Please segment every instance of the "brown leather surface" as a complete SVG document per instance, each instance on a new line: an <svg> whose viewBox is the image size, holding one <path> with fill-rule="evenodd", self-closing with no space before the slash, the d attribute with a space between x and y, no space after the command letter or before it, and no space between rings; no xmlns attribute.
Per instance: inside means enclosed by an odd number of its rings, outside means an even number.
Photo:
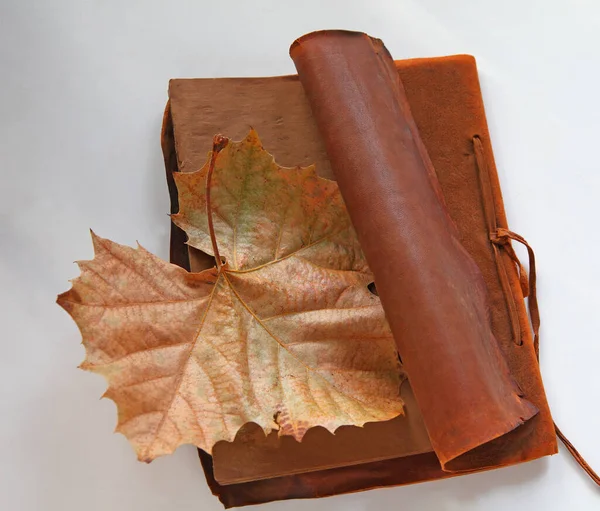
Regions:
<svg viewBox="0 0 600 511"><path fill-rule="evenodd" d="M486 284L492 330L506 359L511 372L526 396L541 412L522 427L460 458L464 471L474 466L502 466L556 453L556 440L535 356L530 328L517 270L507 251L492 244L484 210L484 198L480 186L480 172L487 172L492 191L492 199L498 227L508 228L491 149L474 59L467 56L449 57L396 62L420 135L432 161L450 215L458 231L458 238L477 264ZM277 77L260 79L176 80L171 82L170 93L172 111L168 106L165 127L173 117L177 154L176 167L192 171L204 163L214 133L221 132L238 139L246 135L249 125L253 125L261 135L264 145L285 165L316 163L322 174L328 175L329 166L317 129L297 77ZM224 486L217 484L212 471L212 458L202 453L201 458L211 489L227 507L291 498L307 498L447 477L434 454L424 454L339 468ZM473 139L476 135L482 141L486 169L479 169L475 161ZM187 250L175 236L172 240L173 252L187 259ZM508 303L515 305L519 343L515 337ZM509 294L501 285L500 267L509 281ZM168 147L169 129L163 131L163 146ZM178 170L172 165L167 165L167 172Z"/></svg>
<svg viewBox="0 0 600 511"><path fill-rule="evenodd" d="M434 449L444 469L451 469L449 462L475 448L511 431L536 414L538 409L523 398L514 382L490 326L486 285L476 264L461 244L455 227L445 207L435 172L414 122L405 92L391 57L381 42L361 33L337 31L311 33L295 42L290 51L322 136L330 162L368 262L375 276L375 282Z"/></svg>

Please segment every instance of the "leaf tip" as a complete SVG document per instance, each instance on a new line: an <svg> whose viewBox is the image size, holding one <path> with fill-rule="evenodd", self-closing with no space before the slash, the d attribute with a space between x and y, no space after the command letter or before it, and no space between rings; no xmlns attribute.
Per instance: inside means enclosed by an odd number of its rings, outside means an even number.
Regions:
<svg viewBox="0 0 600 511"><path fill-rule="evenodd" d="M257 131L253 128L255 127L250 126L250 129L248 134L245 138L243 142L245 142L250 145L254 145L259 147L262 148L262 143L259 136Z"/></svg>
<svg viewBox="0 0 600 511"><path fill-rule="evenodd" d="M83 360L77 367L79 369L85 371L92 371L91 366L87 360ZM103 394L101 398L105 397L105 394Z"/></svg>
<svg viewBox="0 0 600 511"><path fill-rule="evenodd" d="M299 165L297 168L300 172L304 171L308 176L317 178L318 177L319 177L316 171L316 163L315 165L314 163L307 166L303 167Z"/></svg>
<svg viewBox="0 0 600 511"><path fill-rule="evenodd" d="M94 250L94 253L97 254L102 245L101 246L102 241L106 241L101 237L99 236L90 228L89 230Z"/></svg>
<svg viewBox="0 0 600 511"><path fill-rule="evenodd" d="M70 291L65 291L65 292L58 294L56 298L55 303L64 308L64 304L66 300L66 296L69 292Z"/></svg>
<svg viewBox="0 0 600 511"><path fill-rule="evenodd" d="M141 448L138 446L134 446L134 448L136 452L138 461L143 462L147 464L151 463L155 458L157 456L151 456L150 454L150 450L149 446L143 446L145 447ZM122 434L125 434L120 431Z"/></svg>
<svg viewBox="0 0 600 511"><path fill-rule="evenodd" d="M91 229L90 230L90 235L91 235L94 252L95 255L98 255L102 250L104 248L102 242L107 241L99 236Z"/></svg>
<svg viewBox="0 0 600 511"><path fill-rule="evenodd" d="M70 315L72 315L72 311L74 306L73 301L74 297L76 300L77 295L72 288L58 295L55 303L68 313Z"/></svg>

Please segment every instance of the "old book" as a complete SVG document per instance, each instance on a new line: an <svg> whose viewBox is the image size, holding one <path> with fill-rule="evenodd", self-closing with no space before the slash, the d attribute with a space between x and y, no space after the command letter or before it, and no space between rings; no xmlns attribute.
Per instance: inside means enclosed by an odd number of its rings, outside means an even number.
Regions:
<svg viewBox="0 0 600 511"><path fill-rule="evenodd" d="M527 278L512 249L511 239L523 240L509 230L494 162L474 58L466 55L394 62L381 42L359 33L329 31L307 35L294 43L291 52L300 76L218 79L171 80L162 138L173 211L179 206L171 173L195 171L205 163L213 135L220 132L234 139L243 139L251 125L259 132L264 146L284 166L316 164L319 175L337 180L366 255L409 378L402 387L406 416L360 428L343 427L333 435L321 428L311 429L301 443L273 434L266 438L257 426L246 425L232 443L217 443L212 456L199 452L211 491L228 507L293 498L308 498L436 479L523 462L557 452L556 437L537 362L537 304L530 300L531 321L525 305L526 294L535 299L535 281ZM184 233L172 226L171 261L196 271L213 264L207 255L187 249Z"/></svg>

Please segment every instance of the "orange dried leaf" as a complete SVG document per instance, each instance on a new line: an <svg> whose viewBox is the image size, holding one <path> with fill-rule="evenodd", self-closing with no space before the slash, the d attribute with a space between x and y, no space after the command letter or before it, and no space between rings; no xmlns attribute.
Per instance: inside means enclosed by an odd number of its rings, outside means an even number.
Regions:
<svg viewBox="0 0 600 511"><path fill-rule="evenodd" d="M125 247L93 235L95 259L79 263L82 275L74 280L72 289L59 296L58 303L69 312L80 328L87 355L82 368L104 375L109 385L106 396L116 401L119 417L117 429L131 441L140 459L146 461L174 451L180 444L191 443L209 452L218 440L232 441L242 424L255 421L267 433L274 429L300 440L309 427L322 426L333 432L340 426L391 419L403 412L398 390L402 377L394 345L379 299L366 288L372 279L336 184L316 176L313 167L288 169L277 166L253 131L245 140L235 143L228 141L215 157L211 189L211 205L218 248L226 263L221 267L194 274L162 261L142 248ZM188 232L190 244L209 253L213 252L206 209L207 165L196 173L176 174L181 211L173 220Z"/></svg>

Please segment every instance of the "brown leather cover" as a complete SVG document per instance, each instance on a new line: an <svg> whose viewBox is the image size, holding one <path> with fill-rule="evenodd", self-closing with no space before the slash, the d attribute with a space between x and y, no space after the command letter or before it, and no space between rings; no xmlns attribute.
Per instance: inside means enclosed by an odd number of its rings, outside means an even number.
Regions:
<svg viewBox="0 0 600 511"><path fill-rule="evenodd" d="M438 181L413 119L405 92L391 57L380 40L355 32L329 31L309 34L294 43L290 52L324 140L328 156L369 265L375 276L375 283L435 451L444 469L450 469L451 461L473 449L513 430L539 412L529 401L522 399L492 332L488 312L487 289L480 270L459 241L458 232L446 209Z"/></svg>
<svg viewBox="0 0 600 511"><path fill-rule="evenodd" d="M218 132L240 139L251 124L260 133L265 147L284 165L316 163L326 176L330 168L325 146L370 262L377 260L370 247L378 245L400 266L401 276L394 276L394 265L383 266L392 278L402 279L401 289L383 291L388 274L374 269L382 299L392 327L397 313L400 317L394 331L433 444L443 462L465 453L446 465L447 469L469 471L517 463L557 452L555 436L539 372L518 273L507 246L490 242L499 235L491 230L485 211L494 211L495 229L507 228L499 185L493 161L474 59L464 56L396 62L410 109L403 99L401 84L395 85L388 58L380 44L362 36L342 36L361 43L336 61L346 63L341 70L327 55L332 46L317 48L315 62L302 64L302 45L319 38L301 40L292 53L298 65L326 142L324 147L303 90L296 76L259 79L172 80L163 133L163 146L167 171L194 170L204 163L212 136ZM222 486L214 478L211 456L200 454L210 487L227 507L291 498L307 498L448 477L434 452L333 468ZM362 162L361 173L375 160L375 171L403 168L406 172L390 177L395 194L389 194L375 173L362 188L372 190L368 197L352 196L352 180L342 177L346 165L350 170L354 161ZM330 125L346 131L341 144L369 123L351 125L352 117L362 105L364 114L372 119L370 136L358 137L344 150L336 150L335 133L328 133L328 114L344 117L347 122ZM458 423L480 406L492 406L494 417L479 417L477 424L462 424L481 435L473 442L436 413L438 404L449 412ZM179 232L172 237L172 260L189 265ZM328 112L326 103L337 101L333 95L324 100L317 82L325 77L340 103ZM441 288L448 297L426 292L429 286L440 286L438 268L445 268L451 284ZM441 321L466 336L439 344L446 332L434 329ZM442 353L449 357L427 365L418 345L426 342L433 358ZM375 236L384 229L403 238L396 243L384 243ZM462 391L445 395L456 409L438 401L448 382ZM410 327L405 307L420 321L425 337ZM374 116L367 99L379 101L378 94L387 107ZM540 412L515 429L517 418L533 414L533 406ZM509 371L525 397L520 400L511 386ZM360 77L364 66L373 65L372 56L376 63L368 78ZM478 388L460 388L462 378L483 378L465 381ZM352 162L344 161L346 151L354 150ZM423 221L430 230L431 236L422 237ZM407 233L417 242L413 256ZM410 200L416 191L423 200L416 204ZM352 85L367 95L352 96ZM471 315L459 303L469 300ZM489 324L483 303L486 289ZM462 345L459 359L452 343ZM405 208L398 226L398 207ZM492 401L478 402L486 392ZM466 323L474 326L473 330L460 330ZM355 73L350 81L341 71ZM479 165L475 157L475 145L480 152ZM473 331L483 341L478 348ZM312 77L311 64L320 66ZM439 364L451 367L438 373ZM336 52L347 52L347 48L334 47ZM492 192L483 194L482 184ZM355 171L352 179L364 177ZM425 149L419 147L419 133ZM395 246L392 256L387 245ZM464 321L453 323L462 314Z"/></svg>

